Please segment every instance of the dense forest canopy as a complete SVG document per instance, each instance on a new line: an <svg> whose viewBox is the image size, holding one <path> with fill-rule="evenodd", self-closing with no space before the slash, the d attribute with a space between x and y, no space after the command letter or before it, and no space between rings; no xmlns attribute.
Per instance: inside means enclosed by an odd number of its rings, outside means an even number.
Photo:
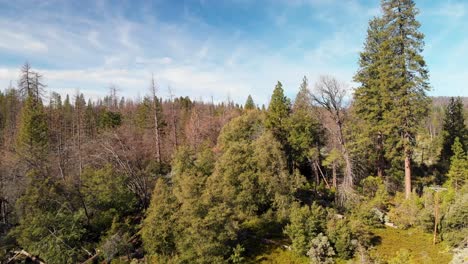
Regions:
<svg viewBox="0 0 468 264"><path fill-rule="evenodd" d="M413 1L383 0L382 15L370 21L354 80L358 85L353 91L344 83L331 75L321 77L312 85L305 76L298 86L296 98L287 98L280 80L273 87L268 106L259 106L250 94L243 105L233 102L209 103L172 95L163 100L156 77L148 76L148 96L137 100L121 97L113 85L106 97L92 100L80 92L62 97L58 92L46 93L42 74L26 62L21 68L18 82L0 92L0 260L10 263L37 262L58 263L239 263L335 263L443 263L453 257L453 264L466 262L468 237L468 139L466 98L431 98L426 93L430 89L429 68L423 57L424 35L419 31L418 12ZM420 230L422 238L433 234L433 243L447 247L446 253L421 255L403 250L387 254L377 250L381 233L393 230ZM271 256L262 256L273 250L275 262L267 262Z"/></svg>

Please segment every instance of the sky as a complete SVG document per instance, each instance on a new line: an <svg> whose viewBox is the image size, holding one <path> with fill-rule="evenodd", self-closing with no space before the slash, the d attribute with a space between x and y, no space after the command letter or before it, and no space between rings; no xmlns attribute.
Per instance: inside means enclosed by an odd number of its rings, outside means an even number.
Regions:
<svg viewBox="0 0 468 264"><path fill-rule="evenodd" d="M350 91L358 85L351 80L357 69L359 53L362 49L369 19L380 14L379 0L160 0L149 1L129 0L124 1L94 0L67 1L59 0L0 0L0 89L6 89L11 82L15 86L19 76L21 66L27 61L43 75L47 90L73 95L80 91L88 98L98 98L107 94L110 86L116 86L121 96L137 98L147 95L152 73L154 75L162 98L169 98L169 87L175 96L188 96L197 100L234 101L242 104L250 93L257 104L267 103L277 81L281 81L287 95L293 99L304 76L308 76L311 88L320 75L334 76L348 86ZM423 53L429 69L432 89L428 94L435 96L468 96L468 0L415 0L420 13L417 18L421 23L421 30L425 35L425 49Z"/></svg>

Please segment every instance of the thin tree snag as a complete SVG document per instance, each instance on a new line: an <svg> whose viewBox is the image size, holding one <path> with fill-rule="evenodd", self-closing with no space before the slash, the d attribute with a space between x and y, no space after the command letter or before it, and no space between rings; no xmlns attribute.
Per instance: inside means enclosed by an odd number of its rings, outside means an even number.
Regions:
<svg viewBox="0 0 468 264"><path fill-rule="evenodd" d="M159 163L161 162L160 141L159 124L158 115L156 91L157 89L153 74L152 73L151 85L150 90L152 98L153 114L154 122L154 126L155 146L155 157L157 162Z"/></svg>
<svg viewBox="0 0 468 264"><path fill-rule="evenodd" d="M342 154L345 161L345 168L343 186L346 191L352 190L353 186L353 165L348 151L345 137L343 132L344 130L344 124L346 117L345 100L346 92L346 88L333 77L325 76L321 76L319 82L316 84L315 89L316 94L312 94L312 99L326 110L335 123L337 131L334 134L337 140L340 145ZM332 132L334 130L329 128Z"/></svg>

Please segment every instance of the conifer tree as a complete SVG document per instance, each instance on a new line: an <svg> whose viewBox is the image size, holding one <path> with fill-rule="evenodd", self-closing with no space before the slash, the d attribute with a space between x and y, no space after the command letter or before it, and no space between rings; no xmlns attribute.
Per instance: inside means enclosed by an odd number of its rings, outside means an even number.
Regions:
<svg viewBox="0 0 468 264"><path fill-rule="evenodd" d="M48 132L47 117L44 111L41 98L37 100L33 95L29 95L27 98L21 113L19 133L17 139L17 152L28 164L30 169L34 169L44 172L49 143L48 136Z"/></svg>
<svg viewBox="0 0 468 264"><path fill-rule="evenodd" d="M455 138L459 137L458 138L463 150L467 152L468 142L468 130L465 125L464 115L463 110L463 104L460 97L456 98L452 97L449 102L447 106L445 111L445 115L443 125L443 141L442 150L440 155L440 161L443 167L447 167L450 159L454 153L452 147L455 142Z"/></svg>
<svg viewBox="0 0 468 264"><path fill-rule="evenodd" d="M359 136L363 137L362 142L366 142L366 145L371 145L378 176L383 176L385 164L384 157L384 150L383 145L384 137L389 135L384 131L383 116L385 109L382 103L382 98L388 95L386 89L381 89L379 75L379 67L383 66L379 56L381 45L384 40L383 35L383 20L379 18L373 18L369 23L366 40L364 44L364 49L360 54L359 64L360 68L354 77L355 81L362 84L355 90L354 95L353 109L358 117L363 120L366 127Z"/></svg>
<svg viewBox="0 0 468 264"><path fill-rule="evenodd" d="M265 120L265 124L266 128L270 130L276 138L278 140L284 145L285 145L287 137L287 133L288 119L291 109L291 105L290 101L284 94L281 82L278 81L276 86L271 97L270 102Z"/></svg>
<svg viewBox="0 0 468 264"><path fill-rule="evenodd" d="M424 44L423 40L424 36L418 29L420 25L416 18L418 11L413 0L382 0L385 39L380 47L385 63L379 68L381 89L388 89L389 94L381 99L387 109L383 114L385 126L390 128L391 133L398 135L387 150L397 150L404 159L405 177L405 195L408 200L411 195L411 162L412 154L415 143L417 129L423 117L427 114L429 101L426 93L429 89L427 66L421 54Z"/></svg>
<svg viewBox="0 0 468 264"><path fill-rule="evenodd" d="M449 171L447 175L449 179L450 184L457 190L467 182L468 174L468 158L462 146L460 139L456 137L452 146L452 152L454 153L451 159L450 167Z"/></svg>
<svg viewBox="0 0 468 264"><path fill-rule="evenodd" d="M175 251L175 223L174 225L175 215L177 206L175 197L172 193L170 188L164 179L157 179L153 193L151 203L146 214L146 218L143 222L141 233L144 247L147 253L168 256L172 255Z"/></svg>
<svg viewBox="0 0 468 264"><path fill-rule="evenodd" d="M300 85L298 94L296 96L292 109L293 112L304 111L312 111L312 99L309 92L308 87L309 85L308 80L306 76L304 76L301 85Z"/></svg>
<svg viewBox="0 0 468 264"><path fill-rule="evenodd" d="M304 76L303 81L300 86L299 91L296 97L293 105L292 112L289 118L288 137L288 142L291 147L291 153L294 166L304 171L306 165L311 166L315 175L316 179L319 179L319 170L320 158L318 154L318 159L311 159L309 154L312 148L318 153L320 148L324 145L325 139L325 132L314 112L315 110L312 105L312 98L308 89L308 79Z"/></svg>
<svg viewBox="0 0 468 264"><path fill-rule="evenodd" d="M367 120L370 128L370 137L375 137L379 173L382 173L383 162L382 153L382 141L386 158L392 161L392 165L397 166L404 159L405 177L405 194L408 199L411 193L411 161L418 125L428 111L429 100L425 92L429 90L427 66L422 55L424 35L418 31L420 25L416 18L418 11L413 0L383 0L381 4L383 12L383 17L371 20L364 51L361 55L360 66L362 66L354 78L362 85L356 92L356 111L363 119Z"/></svg>
<svg viewBox="0 0 468 264"><path fill-rule="evenodd" d="M251 95L249 95L244 106L244 109L247 110L252 110L256 108L256 107L252 98Z"/></svg>

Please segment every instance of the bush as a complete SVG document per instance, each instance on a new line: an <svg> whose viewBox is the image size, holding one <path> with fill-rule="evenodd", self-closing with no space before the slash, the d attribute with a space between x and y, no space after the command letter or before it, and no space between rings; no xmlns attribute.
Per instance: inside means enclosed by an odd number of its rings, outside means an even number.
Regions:
<svg viewBox="0 0 468 264"><path fill-rule="evenodd" d="M442 235L443 239L447 241L450 245L454 246L458 246L462 241L468 237L468 226L467 222L468 216L468 192L464 192L464 194L456 198L453 204L449 207L448 211L443 219L441 223L442 227Z"/></svg>
<svg viewBox="0 0 468 264"><path fill-rule="evenodd" d="M404 194L402 193L397 193L395 197L395 207L391 208L388 214L390 221L397 225L399 227L405 229L414 226L418 223L418 217L423 206L422 205L419 197L414 193L412 194L410 199L405 199Z"/></svg>
<svg viewBox="0 0 468 264"><path fill-rule="evenodd" d="M327 226L327 234L335 249L337 254L340 258L347 259L353 256L357 243L357 239L354 239L353 233L349 225L347 220L333 218L328 221Z"/></svg>
<svg viewBox="0 0 468 264"><path fill-rule="evenodd" d="M325 236L321 233L320 233L313 239L310 241L311 246L307 253L309 257L312 264L325 264L334 263L333 257L335 253L328 240L327 236Z"/></svg>
<svg viewBox="0 0 468 264"><path fill-rule="evenodd" d="M296 203L291 210L290 220L290 224L287 225L284 230L284 233L289 236L292 242L292 249L300 255L305 255L307 251L310 247L310 241L318 234L324 231L325 228L324 223L326 223L326 213L324 209L320 206L314 203L310 206L305 205L301 207Z"/></svg>

